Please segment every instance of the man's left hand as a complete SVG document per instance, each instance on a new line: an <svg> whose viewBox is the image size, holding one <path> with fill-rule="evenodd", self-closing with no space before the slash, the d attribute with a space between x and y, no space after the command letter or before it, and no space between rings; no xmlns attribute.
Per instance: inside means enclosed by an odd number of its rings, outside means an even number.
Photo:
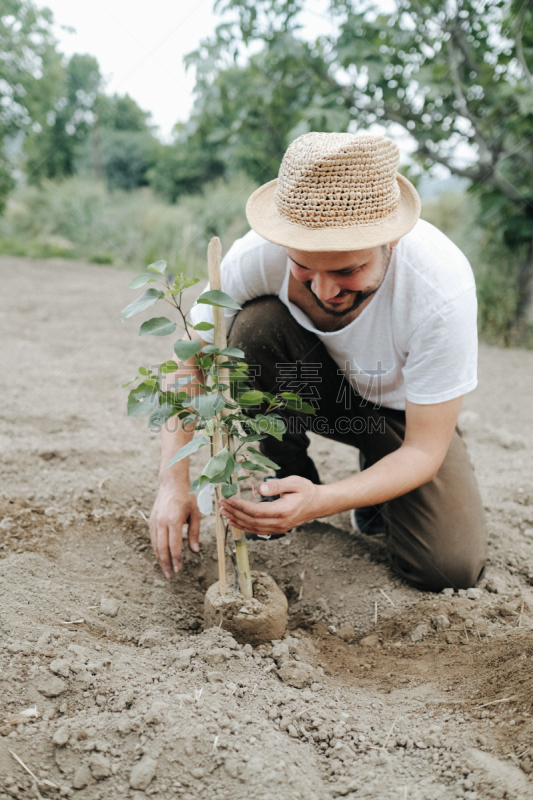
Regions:
<svg viewBox="0 0 533 800"><path fill-rule="evenodd" d="M235 497L220 500L220 509L231 525L243 531L260 535L280 534L314 519L323 514L319 500L323 488L302 477L291 476L286 478L273 480L260 484L259 491L263 497L281 495L279 500L266 503L253 503Z"/></svg>

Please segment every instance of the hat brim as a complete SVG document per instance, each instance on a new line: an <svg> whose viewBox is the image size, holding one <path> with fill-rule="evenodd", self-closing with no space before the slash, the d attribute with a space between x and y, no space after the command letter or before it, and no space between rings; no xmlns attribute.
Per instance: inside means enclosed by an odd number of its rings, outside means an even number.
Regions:
<svg viewBox="0 0 533 800"><path fill-rule="evenodd" d="M273 243L298 250L311 252L348 251L368 249L392 242L407 234L414 226L419 218L421 209L420 199L414 186L401 174L397 173L397 179L400 190L400 202L393 213L370 224L362 224L345 227L335 226L311 228L288 221L278 213L274 199L277 179L271 181L258 188L248 199L246 212L249 223L253 230L265 239Z"/></svg>

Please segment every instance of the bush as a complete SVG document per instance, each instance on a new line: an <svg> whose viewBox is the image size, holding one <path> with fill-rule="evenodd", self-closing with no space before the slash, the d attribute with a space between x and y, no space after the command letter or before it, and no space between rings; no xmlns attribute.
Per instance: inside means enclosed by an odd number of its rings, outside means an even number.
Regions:
<svg viewBox="0 0 533 800"><path fill-rule="evenodd" d="M100 263L113 263L118 266L142 267L163 257L174 268L189 274L206 275L206 244L213 235L220 235L225 249L248 229L244 211L246 200L255 187L240 175L227 183L219 182L205 187L202 194L183 197L177 205L168 205L148 188L131 191L109 191L104 184L76 177L38 187L20 187L10 198L4 217L0 219L0 252L42 258L54 256L72 257Z"/></svg>
<svg viewBox="0 0 533 800"><path fill-rule="evenodd" d="M443 231L465 254L471 263L476 279L479 309L478 314L478 324L480 335L492 343L505 346L516 345L531 345L531 331L517 326L518 290L518 277L520 266L520 252L511 250L477 222L480 212L478 198L466 192L444 192L435 199L423 203L422 217Z"/></svg>

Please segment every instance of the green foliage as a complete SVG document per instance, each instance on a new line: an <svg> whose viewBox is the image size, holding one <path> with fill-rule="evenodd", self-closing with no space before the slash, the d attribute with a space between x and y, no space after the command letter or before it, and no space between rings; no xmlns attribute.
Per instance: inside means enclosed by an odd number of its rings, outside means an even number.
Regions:
<svg viewBox="0 0 533 800"><path fill-rule="evenodd" d="M196 432L205 431L205 435L198 436L175 453L166 466L171 466L192 454L209 441L226 443L210 459L191 487L191 492L197 492L207 483L221 486L222 497L232 497L237 491L236 482L240 479L238 473L257 470L278 469L277 465L250 445L270 434L280 441L286 426L276 410L298 402L307 413L315 413L311 406L308 411L298 395L290 393L285 397L255 390L231 391L228 383L223 383L227 378L238 386L248 378L247 365L238 360L245 354L237 348L228 347L221 349L214 345L203 345L199 339L191 338L191 329L182 308L183 293L194 281L182 273L170 278L166 261L160 261L149 266L145 275L153 275L161 288L149 288L122 311L120 319L124 320L162 299L172 303L184 325L186 338L174 342L174 352L181 363L191 359L204 373L204 384L196 383L191 394L181 389L192 382L192 376L177 379L168 390L161 387L160 376L178 371L179 365L174 359L160 364L157 376L143 366L139 368L140 379L135 378L123 384L123 389L138 379L140 383L128 392L128 416L135 417L150 413L148 425L151 429L161 427L171 417L177 415L183 424L191 422ZM232 298L220 291L209 291L200 296L203 303L219 307L241 308ZM141 325L140 333L170 334L169 327L173 325L167 318L155 317ZM265 413L252 418L242 409L252 404L266 406Z"/></svg>
<svg viewBox="0 0 533 800"><path fill-rule="evenodd" d="M196 104L187 128L187 144L198 148L209 140L210 153L220 153L228 169L243 168L258 181L274 177L284 149L295 136L310 130L361 130L377 123L394 133L401 128L413 138L415 159L424 171L440 164L471 182L471 193L479 198L479 219L492 249L501 244L513 254L515 303L514 324L527 314L533 320L533 101L533 6L520 0L460 0L454 3L427 0L423 4L400 0L387 11L372 0L330 0L329 11L335 31L308 43L301 40L299 14L305 7L305 0L218 0L216 7L224 18L213 36L188 58L197 70ZM460 159L458 153L470 153L470 160Z"/></svg>
<svg viewBox="0 0 533 800"><path fill-rule="evenodd" d="M2 110L0 117L0 138L3 144L0 160L0 211L2 211L7 197L14 187L13 168L18 158L18 148L21 134L30 134L45 124L47 114L56 96L55 87L62 71L61 57L56 48L56 41L52 31L53 14L47 9L38 9L30 0L1 0L0 29L0 50L3 54L0 60L0 102Z"/></svg>
<svg viewBox="0 0 533 800"><path fill-rule="evenodd" d="M167 254L171 270L199 275L205 275L205 254L208 240L215 234L221 237L225 250L235 238L243 235L248 229L244 208L247 197L255 187L240 176L228 183L205 187L203 194L184 198L174 207L156 197L148 188L130 192L108 191L104 184L75 177L60 182L46 182L41 186L22 186L12 194L0 223L0 252L37 258L67 257L138 268Z"/></svg>
<svg viewBox="0 0 533 800"><path fill-rule="evenodd" d="M67 176L74 174L76 158L82 142L87 135L94 122L94 107L102 79L97 61L93 56L74 54L57 76L51 94L48 99L48 107L45 121L30 133L23 144L27 157L26 169L30 183L39 184L44 178L51 179Z"/></svg>

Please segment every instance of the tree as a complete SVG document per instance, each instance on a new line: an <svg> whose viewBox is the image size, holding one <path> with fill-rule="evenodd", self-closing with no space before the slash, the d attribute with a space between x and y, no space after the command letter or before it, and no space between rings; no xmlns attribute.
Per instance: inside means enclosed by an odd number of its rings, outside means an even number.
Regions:
<svg viewBox="0 0 533 800"><path fill-rule="evenodd" d="M228 132L222 140L233 158L243 146L267 154L275 151L282 139L284 149L294 135L311 129L331 130L318 116L324 103L342 113L343 125L336 123L336 129L365 129L375 123L409 132L415 147L414 157L425 170L439 163L455 174L470 179L470 191L479 196L482 222L491 233L494 243L501 242L519 257L519 267L513 275L515 300L507 325L533 321L533 111L531 66L533 59L533 9L530 0L396 0L394 11L385 13L371 0L330 0L329 10L337 31L301 46L291 62L293 42L301 39L301 16L306 0L219 0L215 7L228 18L191 58L199 70L198 99L193 118L205 138L206 125L198 122L211 116L211 129L221 123ZM217 98L235 70L240 73L240 85L249 83L248 105L234 100L232 121ZM253 103L253 83L257 64L264 64L262 91L257 103ZM276 120L285 114L292 122L274 135L268 115L276 111ZM248 133L262 124L264 139L259 149ZM289 81L292 93L284 103L282 90L278 102L277 87ZM279 72L272 68L278 58L284 69ZM307 90L312 79L318 91Z"/></svg>
<svg viewBox="0 0 533 800"><path fill-rule="evenodd" d="M152 128L148 123L151 114L141 109L134 99L127 94L123 96L116 94L110 96L100 95L95 105L95 111L97 115L99 126L112 130L134 132L140 133L148 131Z"/></svg>
<svg viewBox="0 0 533 800"><path fill-rule="evenodd" d="M13 174L13 161L18 155L21 138L27 132L37 129L44 123L50 100L54 95L56 85L61 76L61 57L56 48L56 42L51 29L53 20L51 12L47 9L38 10L29 0L0 0L0 98L2 113L0 117L0 134L2 145L0 153L0 212L8 194L14 186Z"/></svg>
<svg viewBox="0 0 533 800"><path fill-rule="evenodd" d="M51 179L64 177L74 174L77 154L83 142L95 121L94 109L102 79L98 63L94 56L74 54L64 68L61 78L56 84L54 96L50 98L45 123L27 137L25 148L27 155L27 169L30 182L37 183L44 177Z"/></svg>

